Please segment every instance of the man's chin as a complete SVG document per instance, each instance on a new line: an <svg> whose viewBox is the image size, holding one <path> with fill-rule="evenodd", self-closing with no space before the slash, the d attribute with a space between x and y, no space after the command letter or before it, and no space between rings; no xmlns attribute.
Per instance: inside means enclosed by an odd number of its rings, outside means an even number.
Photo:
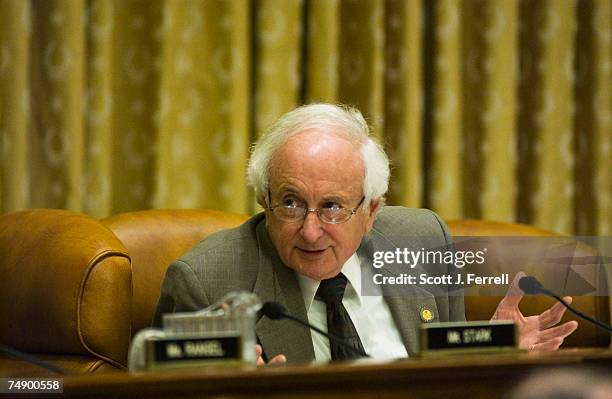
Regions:
<svg viewBox="0 0 612 399"><path fill-rule="evenodd" d="M317 281L323 280L335 277L339 273L341 268L340 268L335 265L321 265L305 263L301 263L299 268L294 270L303 275Z"/></svg>

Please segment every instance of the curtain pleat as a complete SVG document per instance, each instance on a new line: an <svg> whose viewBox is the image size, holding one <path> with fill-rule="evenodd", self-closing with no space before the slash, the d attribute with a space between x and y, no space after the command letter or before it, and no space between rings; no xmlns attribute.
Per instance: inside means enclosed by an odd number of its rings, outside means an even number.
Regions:
<svg viewBox="0 0 612 399"><path fill-rule="evenodd" d="M340 9L338 0L312 0L307 2L307 28L306 58L303 63L306 69L303 73L305 81L305 101L310 103L315 102L329 102L333 103L338 101L339 81L339 65Z"/></svg>
<svg viewBox="0 0 612 399"><path fill-rule="evenodd" d="M478 203L480 209L472 217L490 220L513 221L515 217L517 182L516 176L517 158L516 154L518 87L517 83L518 53L518 1L510 0L496 0L488 2L482 9L485 13L481 32L484 63L480 62L482 72L481 109L477 111L482 135L478 153L474 158L483 160L480 165L472 164L472 168L480 168L482 172L479 182L480 195L473 199L473 203ZM463 186L471 187L471 183L468 179ZM466 159L471 159L471 155L464 155Z"/></svg>
<svg viewBox="0 0 612 399"><path fill-rule="evenodd" d="M112 144L111 148L112 170L112 190L111 201L113 212L122 212L141 207L151 207L151 200L154 190L154 180L155 152L158 135L155 113L158 108L159 94L159 87L161 79L160 62L162 55L160 26L162 26L162 4L158 2L140 1L130 1L128 8L121 0L114 0L113 5L113 43L110 64L111 85L114 93L112 101Z"/></svg>
<svg viewBox="0 0 612 399"><path fill-rule="evenodd" d="M340 70L339 93L339 101L356 107L364 114L375 136L382 140L383 134L384 58L384 45L385 41L384 28L384 4L382 0L361 1L357 0L346 0L341 2L339 65Z"/></svg>
<svg viewBox="0 0 612 399"><path fill-rule="evenodd" d="M464 186L461 164L463 150L461 137L462 133L462 118L463 103L461 94L462 79L461 58L463 49L461 40L462 20L462 8L467 5L456 0L440 0L435 2L432 12L434 25L430 45L425 51L431 51L431 70L425 83L426 90L431 90L428 129L425 131L429 164L427 187L428 197L426 204L437 211L444 218L456 219L462 216L463 199L461 193Z"/></svg>
<svg viewBox="0 0 612 399"><path fill-rule="evenodd" d="M165 3L163 31L163 48L159 114L158 112L159 134L155 206L190 208L205 205L209 207L230 210L243 213L247 212L244 170L249 138L250 109L248 104L250 55L248 51L248 2L214 2L207 4L197 1L174 2L170 1ZM205 39L209 37L216 37L215 41Z"/></svg>
<svg viewBox="0 0 612 399"><path fill-rule="evenodd" d="M0 185L0 207L5 212L9 212L24 209L30 206L28 155L28 132L31 114L30 103L31 90L28 83L29 77L30 54L29 49L31 37L30 12L30 3L19 0L3 0L0 4L3 10L0 14L0 151L1 158Z"/></svg>
<svg viewBox="0 0 612 399"><path fill-rule="evenodd" d="M464 55L462 64L463 84L463 145L462 164L463 216L473 218L506 221L514 221L516 194L516 140L517 94L516 73L518 58L518 28L517 23L518 1L508 0L491 1L478 0L468 2L464 11L463 38Z"/></svg>
<svg viewBox="0 0 612 399"><path fill-rule="evenodd" d="M113 63L114 14L114 8L113 2L104 0L95 0L90 3L86 14L87 24L96 28L86 30L85 80L87 84L85 90L85 102L86 110L84 114L85 134L85 141L83 150L85 167L84 174L84 188L83 211L89 214L100 217L111 214L114 210L112 201L113 179L113 121L114 116L112 67Z"/></svg>
<svg viewBox="0 0 612 399"><path fill-rule="evenodd" d="M302 59L301 47L303 30L301 22L303 11L301 2L297 0L288 0L280 2L275 0L255 0L255 13L254 49L256 60L254 67L255 74L254 79L254 120L257 138L281 115L300 104L301 80L300 76Z"/></svg>
<svg viewBox="0 0 612 399"><path fill-rule="evenodd" d="M391 160L393 170L388 199L389 203L403 204L412 207L423 207L423 131L423 65L421 56L423 35L422 16L422 6L418 0L406 2L402 0L387 1L385 14L389 16L386 25L385 70L384 143Z"/></svg>
<svg viewBox="0 0 612 399"><path fill-rule="evenodd" d="M84 128L83 124L84 98L84 39L83 19L84 5L83 1L66 2L58 0L32 3L29 77L31 114L28 136L28 169L37 173L29 173L29 207L67 208L77 210L82 210L81 199L82 187Z"/></svg>
<svg viewBox="0 0 612 399"><path fill-rule="evenodd" d="M578 24L576 44L576 103L574 124L576 167L574 171L575 191L574 213L575 217L574 227L576 234L586 235L596 233L602 235L610 235L612 230L612 203L610 196L612 189L612 157L611 153L612 119L612 70L611 66L612 48L610 44L612 13L612 2L604 0L580 0L577 5Z"/></svg>
<svg viewBox="0 0 612 399"><path fill-rule="evenodd" d="M535 3L523 1L521 5L521 15L525 25L521 29L522 67L520 101L519 135L527 150L521 152L529 156L520 160L520 176L529 190L524 190L519 206L519 220L533 223L544 228L562 233L572 232L574 186L572 182L572 172L574 163L572 118L575 110L573 95L574 63L575 10L574 3L561 0L548 0Z"/></svg>

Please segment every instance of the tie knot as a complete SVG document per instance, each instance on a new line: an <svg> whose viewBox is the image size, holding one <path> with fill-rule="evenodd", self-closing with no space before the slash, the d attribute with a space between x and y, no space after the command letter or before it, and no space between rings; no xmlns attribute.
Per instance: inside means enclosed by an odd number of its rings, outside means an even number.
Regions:
<svg viewBox="0 0 612 399"><path fill-rule="evenodd" d="M321 281L316 294L316 297L321 300L327 304L334 303L341 303L342 301L347 283L347 278L341 273L336 276L336 277L329 279Z"/></svg>

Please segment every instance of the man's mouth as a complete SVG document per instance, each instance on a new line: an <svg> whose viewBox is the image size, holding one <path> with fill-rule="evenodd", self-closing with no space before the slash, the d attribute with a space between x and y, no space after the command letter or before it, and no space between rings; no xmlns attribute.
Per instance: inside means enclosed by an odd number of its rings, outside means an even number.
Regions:
<svg viewBox="0 0 612 399"><path fill-rule="evenodd" d="M307 249L297 247L303 253L307 255L319 255L324 253L326 249L327 248L321 249Z"/></svg>

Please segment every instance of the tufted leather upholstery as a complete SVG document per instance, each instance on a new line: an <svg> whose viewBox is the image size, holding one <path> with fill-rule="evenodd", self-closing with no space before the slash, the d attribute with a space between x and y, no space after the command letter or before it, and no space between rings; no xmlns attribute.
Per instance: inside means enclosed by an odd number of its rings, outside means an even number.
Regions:
<svg viewBox="0 0 612 399"><path fill-rule="evenodd" d="M82 372L104 369L124 368L130 335L131 269L126 249L111 231L92 218L82 214L62 210L37 209L0 216L0 257L2 261L0 268L0 342L40 357L71 371ZM43 370L6 357L0 357L0 375L21 375L44 374Z"/></svg>
<svg viewBox="0 0 612 399"><path fill-rule="evenodd" d="M447 222L451 234L456 237L467 236L488 236L493 237L516 236L554 236L554 233L531 226L520 224L475 220L456 220ZM610 335L598 328L585 321L579 320L567 311L563 320L578 320L579 326L578 330L565 340L564 346L581 346L586 347L610 345ZM573 305L582 312L610 324L610 296L573 296ZM470 320L488 320L493 314L502 296L465 296L466 318ZM541 296L525 296L521 302L520 307L524 315L533 315L541 313L554 303L553 299ZM585 245L578 244L575 251L575 255L594 255L593 249ZM532 264L524 266L523 270L529 275L538 275L538 268L543 265ZM601 274L589 281L599 280L607 287L605 272L601 269ZM566 270L562 270L559 274L566 275ZM562 265L566 269L568 266Z"/></svg>
<svg viewBox="0 0 612 399"><path fill-rule="evenodd" d="M160 292L166 269L170 263L186 252L198 242L209 235L222 229L236 226L246 220L246 216L232 213L210 210L147 210L114 215L101 221L105 225L114 232L128 250L132 261L132 272L134 295L132 305L132 328L133 334L143 328L150 326Z"/></svg>

